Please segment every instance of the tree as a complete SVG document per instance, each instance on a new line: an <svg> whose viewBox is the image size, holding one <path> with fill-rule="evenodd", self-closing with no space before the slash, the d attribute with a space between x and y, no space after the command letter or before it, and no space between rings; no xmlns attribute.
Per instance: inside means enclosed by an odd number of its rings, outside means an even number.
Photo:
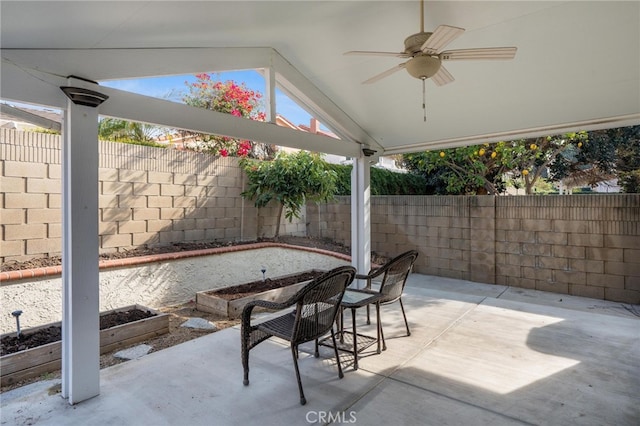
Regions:
<svg viewBox="0 0 640 426"><path fill-rule="evenodd" d="M618 176L619 184L624 192L631 193L636 193L640 192L640 125L627 127L603 130L590 132L590 138L608 146L612 146L615 150L615 169Z"/></svg>
<svg viewBox="0 0 640 426"><path fill-rule="evenodd" d="M485 145L480 145L456 148L439 151L430 151L404 155L402 161L403 166L412 172L422 174L430 184L436 194L497 194L503 191L504 185L502 175L510 170L504 163L504 144Z"/></svg>
<svg viewBox="0 0 640 426"><path fill-rule="evenodd" d="M405 167L411 171L422 174L429 180L440 180L443 188L437 193L458 194L489 194L496 195L504 192L506 185L505 178L510 177L516 185L522 184L526 194L531 194L533 188L540 178L545 177L552 181L557 181L587 167L596 166L611 170L610 156L601 162L597 158L598 149L582 150L588 140L588 134L584 132L572 132L563 135L551 136L479 145L404 155L402 160Z"/></svg>
<svg viewBox="0 0 640 426"><path fill-rule="evenodd" d="M98 130L99 139L117 142L137 144L151 146L163 147L165 146L154 142L154 136L161 132L160 127L138 122L134 122L113 118L104 118L99 121Z"/></svg>
<svg viewBox="0 0 640 426"><path fill-rule="evenodd" d="M238 84L231 80L224 82L212 80L211 76L205 73L195 75L197 81L184 83L188 86L188 93L184 94L183 100L187 105L230 114L239 117L260 121L265 121L266 115L261 109L261 93L248 89L244 83ZM275 146L264 144L224 136L187 132L194 140L185 144L188 149L224 156L233 156L257 158L272 158L275 152Z"/></svg>
<svg viewBox="0 0 640 426"><path fill-rule="evenodd" d="M240 163L248 177L248 187L241 195L245 198L254 200L257 208L265 207L272 199L279 203L279 209L277 223L274 238L278 239L283 209L287 219L299 218L301 209L307 200L312 201L328 201L333 198L336 190L336 173L328 168L320 156L306 151L300 151L294 154L279 153L275 159L270 161L260 161L243 158Z"/></svg>

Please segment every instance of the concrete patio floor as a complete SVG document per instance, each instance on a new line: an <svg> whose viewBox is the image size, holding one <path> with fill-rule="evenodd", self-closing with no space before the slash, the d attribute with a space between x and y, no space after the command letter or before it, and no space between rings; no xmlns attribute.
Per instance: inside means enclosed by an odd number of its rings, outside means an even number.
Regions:
<svg viewBox="0 0 640 426"><path fill-rule="evenodd" d="M290 350L282 342L274 339L261 344L250 352L250 386L242 386L239 328L226 329L101 371L101 395L72 407L49 389L60 381L39 382L1 395L1 425L268 425L325 423L431 425L501 425L512 424L587 425L639 425L640 417L640 306L413 274L403 297L413 335L405 337L399 305L384 306L382 315L388 349L378 356L373 348L362 355L359 371L353 370L351 356L341 353L345 376L339 380L332 350L323 347L319 359L312 356L312 344L300 348L300 367L308 405L300 406Z"/></svg>

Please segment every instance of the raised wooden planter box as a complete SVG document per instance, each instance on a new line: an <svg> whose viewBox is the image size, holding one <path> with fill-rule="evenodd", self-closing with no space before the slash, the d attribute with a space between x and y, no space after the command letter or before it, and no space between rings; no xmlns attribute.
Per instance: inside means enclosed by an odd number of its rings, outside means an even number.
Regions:
<svg viewBox="0 0 640 426"><path fill-rule="evenodd" d="M220 289L202 291L196 293L196 309L200 311L208 312L226 316L231 319L240 318L245 305L251 301L255 300L282 301L293 295L311 280L307 280L299 283L280 288L262 292L230 301L210 293ZM307 272L325 272L321 270L314 269L275 278L273 280L291 277Z"/></svg>
<svg viewBox="0 0 640 426"><path fill-rule="evenodd" d="M20 380L38 376L61 368L61 341L58 341L0 357L1 381L2 386L8 385ZM169 332L169 315L140 305L131 305L126 307L100 313L103 315L115 312L122 312L134 309L153 312L155 316L131 322L106 329L100 331L100 355L129 345L165 334ZM60 326L61 322L57 322L24 330L24 334L52 326ZM0 338L8 335L4 334Z"/></svg>

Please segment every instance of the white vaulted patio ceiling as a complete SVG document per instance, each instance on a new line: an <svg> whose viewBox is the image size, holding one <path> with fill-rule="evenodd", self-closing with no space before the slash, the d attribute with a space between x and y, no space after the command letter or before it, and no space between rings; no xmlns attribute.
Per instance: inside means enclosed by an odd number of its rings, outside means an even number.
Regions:
<svg viewBox="0 0 640 426"><path fill-rule="evenodd" d="M302 136L298 146L355 156L360 143L388 154L555 133L569 130L606 128L640 123L640 2L586 1L543 2L465 1L425 2L425 30L431 31L441 24L463 27L467 31L447 48L518 46L518 53L513 61L452 61L445 64L457 81L441 87L427 81L427 123L422 120L422 84L403 70L370 86L360 82L401 62L400 58L343 56L346 50L402 51L404 38L419 31L419 1L285 1L61 2L1 1L2 84L0 94L3 98L29 100L32 87L14 87L14 74L25 73L38 81L53 83L71 74L94 81L274 66L280 86L346 141L337 143ZM148 108L127 108L126 98L112 104L104 103L100 113L166 124L184 125L182 114L166 108L163 101L151 102ZM269 134L266 123L247 129L225 118L215 122L230 132L263 133L268 140L290 135L279 130ZM188 125L199 128L208 116L195 116ZM289 145L297 144L295 136L286 138Z"/></svg>

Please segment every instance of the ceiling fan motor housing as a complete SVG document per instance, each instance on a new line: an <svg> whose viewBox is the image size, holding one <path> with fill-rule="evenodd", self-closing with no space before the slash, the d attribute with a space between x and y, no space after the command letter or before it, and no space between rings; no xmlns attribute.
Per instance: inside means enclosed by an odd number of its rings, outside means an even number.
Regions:
<svg viewBox="0 0 640 426"><path fill-rule="evenodd" d="M406 64L406 69L410 75L418 79L428 79L437 73L441 66L441 62L439 58L430 56L421 52L421 46L431 37L432 33L430 32L420 32L409 36L404 40L405 48L405 53L414 56Z"/></svg>
<svg viewBox="0 0 640 426"><path fill-rule="evenodd" d="M405 48L405 53L410 55L414 55L421 52L421 47L432 34L432 32L422 32L416 33L411 35L406 38L404 42Z"/></svg>

